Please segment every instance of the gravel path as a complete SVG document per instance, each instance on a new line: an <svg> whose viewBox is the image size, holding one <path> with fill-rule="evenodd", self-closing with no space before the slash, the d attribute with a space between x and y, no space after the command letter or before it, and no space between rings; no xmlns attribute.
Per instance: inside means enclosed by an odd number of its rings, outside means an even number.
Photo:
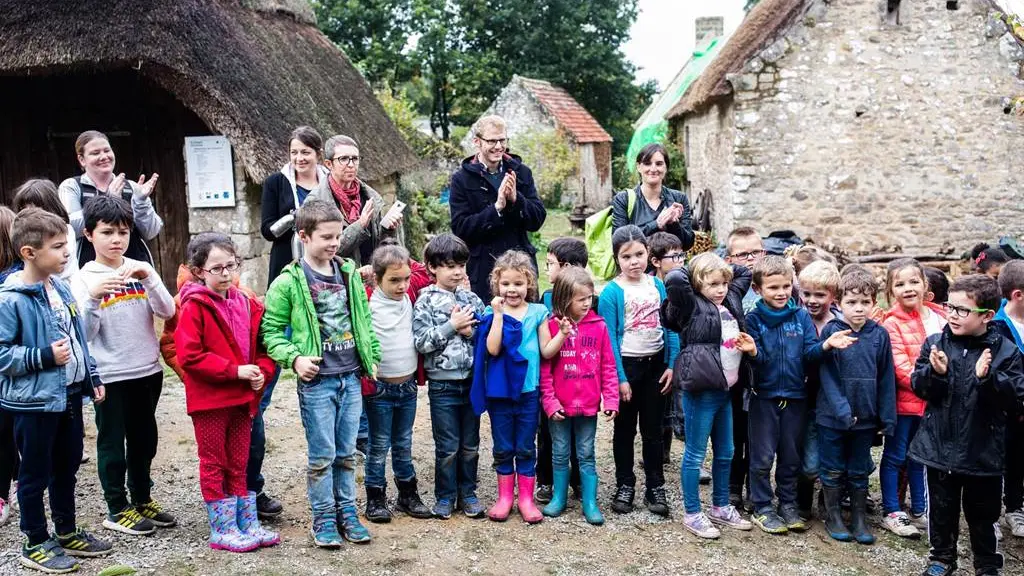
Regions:
<svg viewBox="0 0 1024 576"><path fill-rule="evenodd" d="M208 532L197 480L197 462L191 422L185 413L183 390L175 377L168 376L159 410L161 437L159 455L154 463L155 497L179 519L180 526L146 538L131 538L102 529L103 505L93 458L80 471L78 489L79 519L83 525L115 543L115 553L106 559L86 560L80 573L93 576L105 567L118 563L133 566L141 573L176 576L247 574L251 576L346 574L394 575L411 573L506 574L598 575L603 574L661 575L749 574L806 575L918 574L924 565L927 543L902 540L882 530L875 519L878 545L861 546L830 541L819 522L807 534L775 537L758 532L726 531L719 541L703 541L686 532L679 521L682 514L677 467L683 446L676 441L667 480L674 518L664 521L642 510L621 517L610 512L610 480L613 476L610 423L600 422L598 436L598 467L601 480L601 505L607 520L605 527L591 527L584 522L577 502L572 502L563 517L527 527L515 514L506 524L455 517L448 521L417 520L400 515L389 525L369 525L375 540L365 547L347 544L338 552L315 549L308 538L309 519L305 493L305 442L298 414L294 380L281 381L267 414L268 450L265 473L269 491L282 499L287 510L273 528L281 531L285 542L276 548L241 555L211 551L206 542ZM414 457L425 502L433 504L433 448L426 392L422 389L414 435ZM34 574L19 567L15 550L21 541L16 519L0 529L0 574ZM489 425L485 417L481 427L480 496L487 503L493 501L495 484L491 469ZM1024 539L1006 545L1006 574L1024 574ZM94 455L95 430L91 408L87 408L87 451ZM969 546L966 551L966 528L961 537L961 566L970 567Z"/></svg>

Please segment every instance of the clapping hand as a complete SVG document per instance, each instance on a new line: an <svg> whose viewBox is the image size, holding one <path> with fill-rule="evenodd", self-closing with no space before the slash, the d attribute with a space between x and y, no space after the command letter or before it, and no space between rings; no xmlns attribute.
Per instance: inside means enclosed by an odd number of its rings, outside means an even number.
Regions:
<svg viewBox="0 0 1024 576"><path fill-rule="evenodd" d="M976 364L976 375L979 379L983 379L988 375L992 361L992 354L990 349L985 349L979 358Z"/></svg>
<svg viewBox="0 0 1024 576"><path fill-rule="evenodd" d="M517 177L514 171L508 172L503 180L502 186L504 190L504 194L508 203L513 204L517 201Z"/></svg>
<svg viewBox="0 0 1024 576"><path fill-rule="evenodd" d="M459 305L455 305L450 316L450 323L456 332L468 337L472 335L472 329L474 321L474 316L472 310L468 308L464 310Z"/></svg>
<svg viewBox="0 0 1024 576"><path fill-rule="evenodd" d="M369 199L364 206L361 212L361 214L357 222L363 226L364 228L368 226L371 218L372 218L375 207L375 203L373 199Z"/></svg>
<svg viewBox="0 0 1024 576"><path fill-rule="evenodd" d="M144 199L150 197L153 192L159 176L157 173L153 173L148 183L144 174L140 176L137 182L141 189L139 196Z"/></svg>
<svg viewBox="0 0 1024 576"><path fill-rule="evenodd" d="M106 191L110 196L120 197L126 182L125 174L121 173L114 178L109 185Z"/></svg>
<svg viewBox="0 0 1024 576"><path fill-rule="evenodd" d="M929 356L929 360L935 373L939 375L946 375L948 368L948 358L945 353L941 351L933 344Z"/></svg>

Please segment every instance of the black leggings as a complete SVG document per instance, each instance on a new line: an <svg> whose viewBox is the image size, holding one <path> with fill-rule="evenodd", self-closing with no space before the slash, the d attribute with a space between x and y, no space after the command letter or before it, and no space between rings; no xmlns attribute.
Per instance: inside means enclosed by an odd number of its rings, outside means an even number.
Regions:
<svg viewBox="0 0 1024 576"><path fill-rule="evenodd" d="M623 367L633 394L629 402L620 401L619 414L614 421L613 446L617 485L635 487L636 479L634 471L634 443L638 421L642 440L642 451L647 490L664 486L662 431L666 396L661 394L659 380L666 369L663 353L659 352L655 355L637 358L622 357Z"/></svg>
<svg viewBox="0 0 1024 576"><path fill-rule="evenodd" d="M10 502L11 498L10 490L12 481L18 477L20 460L14 437L14 419L12 413L0 410L0 498Z"/></svg>

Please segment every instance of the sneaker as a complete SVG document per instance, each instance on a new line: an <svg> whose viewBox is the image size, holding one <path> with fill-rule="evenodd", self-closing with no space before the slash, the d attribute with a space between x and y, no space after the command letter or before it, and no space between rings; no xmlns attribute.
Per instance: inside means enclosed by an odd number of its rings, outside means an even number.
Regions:
<svg viewBox="0 0 1024 576"><path fill-rule="evenodd" d="M535 501L538 503L546 504L550 502L553 492L553 485L539 485L535 495Z"/></svg>
<svg viewBox="0 0 1024 576"><path fill-rule="evenodd" d="M883 527L900 537L915 539L920 537L920 533L917 528L912 525L906 513L901 511L890 513L883 517L882 521Z"/></svg>
<svg viewBox="0 0 1024 576"><path fill-rule="evenodd" d="M766 533L780 535L788 532L785 522L779 516L775 510L769 506L755 512L751 517L753 524L757 526Z"/></svg>
<svg viewBox="0 0 1024 576"><path fill-rule="evenodd" d="M793 504L787 504L779 507L778 513L788 531L799 532L806 531L808 527L798 512L797 507Z"/></svg>
<svg viewBox="0 0 1024 576"><path fill-rule="evenodd" d="M276 499L268 495L264 492L260 492L256 498L258 517L262 520L269 520L278 517L283 511L283 505Z"/></svg>
<svg viewBox="0 0 1024 576"><path fill-rule="evenodd" d="M635 491L634 486L620 485L617 490L613 499L612 506L612 510L619 514L624 514L632 512L633 508L633 503L635 495Z"/></svg>
<svg viewBox="0 0 1024 576"><path fill-rule="evenodd" d="M999 523L997 520L993 525L995 535L997 542L1001 542L1004 537Z"/></svg>
<svg viewBox="0 0 1024 576"><path fill-rule="evenodd" d="M156 530L156 525L148 519L143 516L134 508L129 506L117 514L109 515L102 523L103 527L112 530L135 536L146 535L153 534Z"/></svg>
<svg viewBox="0 0 1024 576"><path fill-rule="evenodd" d="M956 571L956 567L937 561L931 561L921 576L952 576Z"/></svg>
<svg viewBox="0 0 1024 576"><path fill-rule="evenodd" d="M645 494L645 503L647 508L650 512L663 517L668 517L670 512L664 487L663 486L647 490Z"/></svg>
<svg viewBox="0 0 1024 576"><path fill-rule="evenodd" d="M705 465L701 465L699 472L699 485L707 485L711 484L712 480L712 476L710 471Z"/></svg>
<svg viewBox="0 0 1024 576"><path fill-rule="evenodd" d="M341 511L342 535L345 540L353 543L362 544L368 543L372 540L372 536L365 526L363 526L359 520L357 510L353 507L347 507Z"/></svg>
<svg viewBox="0 0 1024 576"><path fill-rule="evenodd" d="M4 525L8 522L10 514L10 506L7 501L0 497L0 526Z"/></svg>
<svg viewBox="0 0 1024 576"><path fill-rule="evenodd" d="M315 546L322 548L333 549L342 547L342 539L337 527L337 521L333 518L326 518L322 520L314 522L311 533Z"/></svg>
<svg viewBox="0 0 1024 576"><path fill-rule="evenodd" d="M42 543L31 547L27 543L23 545L20 557L20 562L25 567L52 574L61 574L77 571L80 567L79 563L73 558L67 555L56 539L51 538Z"/></svg>
<svg viewBox="0 0 1024 576"><path fill-rule="evenodd" d="M161 528L168 528L175 527L177 523L175 518L163 510L160 504L152 499L147 503L135 506L136 510L143 516L149 520L155 526Z"/></svg>
<svg viewBox="0 0 1024 576"><path fill-rule="evenodd" d="M475 495L462 497L459 503L459 505L465 516L476 519L477 518L482 518L486 513L486 509Z"/></svg>
<svg viewBox="0 0 1024 576"><path fill-rule="evenodd" d="M83 557L99 557L108 555L112 550L112 544L98 539L80 528L76 532L62 536L55 536L58 542L68 556Z"/></svg>
<svg viewBox="0 0 1024 576"><path fill-rule="evenodd" d="M1019 538L1024 538L1024 511L1019 509L1005 514L1005 519L1008 526L1011 530L1013 536ZM0 524L3 524L2 520L0 520Z"/></svg>
<svg viewBox="0 0 1024 576"><path fill-rule="evenodd" d="M692 514L684 514L683 524L685 528L698 537L709 539L715 539L719 538L721 534L719 530L713 525L711 520L702 512Z"/></svg>
<svg viewBox="0 0 1024 576"><path fill-rule="evenodd" d="M711 522L718 525L746 531L752 530L754 524L742 518L735 506L729 505L724 507L712 506L708 515Z"/></svg>
<svg viewBox="0 0 1024 576"><path fill-rule="evenodd" d="M912 512L908 513L909 520L912 526L923 532L927 532L928 528L928 513L927 510L919 515Z"/></svg>
<svg viewBox="0 0 1024 576"><path fill-rule="evenodd" d="M452 514L452 502L447 499L440 499L436 501L432 511L435 517L444 520L450 519Z"/></svg>

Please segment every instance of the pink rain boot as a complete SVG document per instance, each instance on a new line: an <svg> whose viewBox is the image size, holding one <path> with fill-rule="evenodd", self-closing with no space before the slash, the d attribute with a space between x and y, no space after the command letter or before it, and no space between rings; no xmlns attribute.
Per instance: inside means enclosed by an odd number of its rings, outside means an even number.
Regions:
<svg viewBox="0 0 1024 576"><path fill-rule="evenodd" d="M517 475L518 491L518 506L519 512L524 521L530 524L540 523L543 519L543 514L536 506L534 500L535 476L529 476Z"/></svg>
<svg viewBox="0 0 1024 576"><path fill-rule="evenodd" d="M502 522L507 520L510 514L515 495L515 474L506 475L498 474L497 477L498 499L492 507L488 511L488 516L491 520Z"/></svg>

